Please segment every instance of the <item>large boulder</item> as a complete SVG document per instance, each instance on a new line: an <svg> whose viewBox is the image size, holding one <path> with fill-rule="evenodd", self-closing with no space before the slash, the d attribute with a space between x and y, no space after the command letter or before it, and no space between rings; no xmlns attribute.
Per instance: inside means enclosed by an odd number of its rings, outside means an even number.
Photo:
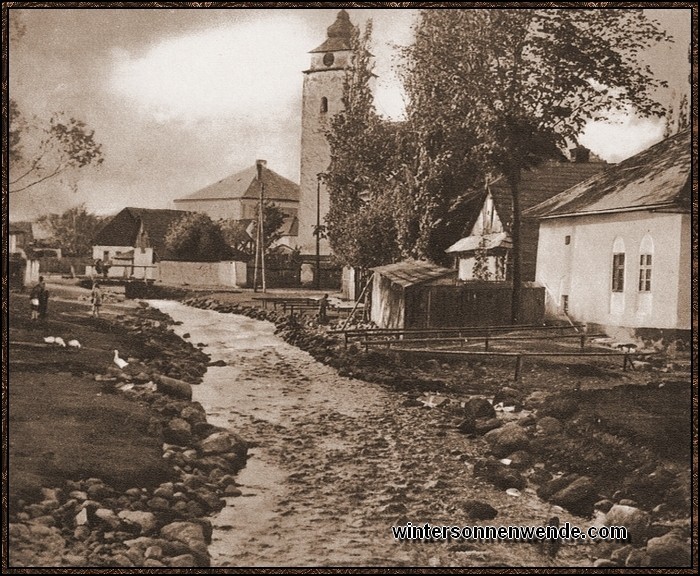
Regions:
<svg viewBox="0 0 700 576"><path fill-rule="evenodd" d="M140 527L140 534L148 534L154 532L157 526L157 520L155 515L151 512L131 510L123 510L118 513L118 517L126 523L136 525Z"/></svg>
<svg viewBox="0 0 700 576"><path fill-rule="evenodd" d="M473 419L482 418L495 418L496 416L495 410L489 401L483 398L473 397L466 402L464 408L465 416L475 418Z"/></svg>
<svg viewBox="0 0 700 576"><path fill-rule="evenodd" d="M194 556L196 561L197 566L209 566L209 557L204 529L202 525L194 522L173 522L162 527L160 533L163 538L185 544Z"/></svg>
<svg viewBox="0 0 700 576"><path fill-rule="evenodd" d="M164 440L168 443L183 446L191 445L192 439L191 425L185 420L181 418L173 418L168 421L168 425L164 428L163 433Z"/></svg>
<svg viewBox="0 0 700 576"><path fill-rule="evenodd" d="M235 434L229 431L218 431L208 436L200 442L199 448L202 453L206 455L210 455L231 452L244 459L247 454L247 444L239 437Z"/></svg>
<svg viewBox="0 0 700 576"><path fill-rule="evenodd" d="M691 548L689 543L674 533L672 532L659 537L648 539L646 550L650 560L650 566L655 567L686 567L691 565Z"/></svg>
<svg viewBox="0 0 700 576"><path fill-rule="evenodd" d="M515 451L527 449L529 445L529 437L527 431L517 424L512 422L504 425L485 434L484 438L489 444L493 453L501 458Z"/></svg>
<svg viewBox="0 0 700 576"><path fill-rule="evenodd" d="M475 520L489 520L495 518L499 512L488 503L476 500L467 500L462 503L462 508L468 518Z"/></svg>
<svg viewBox="0 0 700 576"><path fill-rule="evenodd" d="M627 528L629 539L634 546L643 546L646 541L650 524L650 518L649 514L635 507L616 504L607 512L604 523L608 526L623 526Z"/></svg>
<svg viewBox="0 0 700 576"><path fill-rule="evenodd" d="M561 433L563 427L561 422L556 418L550 416L546 416L537 420L536 430L539 435L548 436L555 435Z"/></svg>
<svg viewBox="0 0 700 576"><path fill-rule="evenodd" d="M567 509L574 513L579 514L586 515L591 513L594 504L598 497L595 485L589 477L583 476L577 478L572 482L552 495L550 500L554 503Z"/></svg>
<svg viewBox="0 0 700 576"><path fill-rule="evenodd" d="M483 460L475 463L474 468L474 476L481 478L501 489L515 488L519 490L525 488L526 482L522 475L516 470L497 461L487 460Z"/></svg>

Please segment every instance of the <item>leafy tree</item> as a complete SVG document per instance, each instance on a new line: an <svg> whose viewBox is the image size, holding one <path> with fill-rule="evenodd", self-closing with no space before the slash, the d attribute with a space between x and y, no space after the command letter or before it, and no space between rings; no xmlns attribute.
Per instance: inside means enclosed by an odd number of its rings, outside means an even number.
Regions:
<svg viewBox="0 0 700 576"><path fill-rule="evenodd" d="M323 178L329 194L330 204L326 220L326 232L335 255L344 264L361 267L369 267L393 261L400 255L396 225L397 209L393 192L398 164L398 127L387 124L376 114L371 87L373 77L371 55L368 48L371 40L372 22L368 21L363 35L356 26L352 35L353 63L346 71L343 89L343 109L332 118L327 135L331 157L329 169Z"/></svg>
<svg viewBox="0 0 700 576"><path fill-rule="evenodd" d="M263 246L266 255L269 252L273 244L281 238L283 234L282 228L286 215L275 203L265 200L263 204ZM257 238L258 230L258 221L255 220L252 231L252 235L253 239ZM259 214L259 202L256 208L256 214Z"/></svg>
<svg viewBox="0 0 700 576"><path fill-rule="evenodd" d="M248 261L255 257L255 243L257 236L257 219L251 223L241 220L227 219L219 222L225 239L233 251L233 257ZM264 225L264 237L263 244L266 256L271 252L273 244L281 238L283 234L282 228L286 215L274 202L265 200L263 209ZM259 202L254 213L259 214Z"/></svg>
<svg viewBox="0 0 700 576"><path fill-rule="evenodd" d="M212 221L210 217L204 213L197 212L187 214L170 225L164 239L166 250L169 256L179 260L202 261L218 261L227 259L231 257L231 249L225 239L220 225Z"/></svg>
<svg viewBox="0 0 700 576"><path fill-rule="evenodd" d="M463 163L467 173L503 175L510 186L513 208L512 233L513 320L517 322L521 290L520 201L519 185L522 171L534 167L546 158L557 158L567 142L575 142L588 120L605 119L611 110L661 116L665 110L651 97L656 88L666 83L654 78L649 67L640 62L639 56L649 45L669 39L656 22L648 20L641 9L605 9L591 10L569 9L504 9L424 10L416 27L414 44L405 51L404 83L409 100L407 113L418 144L415 191L424 206L417 248L420 253L430 254L440 243L431 242L430 228L444 217L440 199L455 194L457 182L450 174Z"/></svg>
<svg viewBox="0 0 700 576"><path fill-rule="evenodd" d="M52 115L48 122L43 122L34 116L30 121L24 117L15 101L10 98L9 105L9 150L10 170L9 193L20 192L72 170L84 168L90 165L100 165L104 159L101 146L94 138L94 132L82 121L59 112Z"/></svg>
<svg viewBox="0 0 700 576"><path fill-rule="evenodd" d="M67 256L87 256L91 254L93 240L103 223L103 218L87 211L86 206L82 204L59 214L48 214L40 217L37 222L49 231L50 235L49 241L53 244L61 247L63 254Z"/></svg>

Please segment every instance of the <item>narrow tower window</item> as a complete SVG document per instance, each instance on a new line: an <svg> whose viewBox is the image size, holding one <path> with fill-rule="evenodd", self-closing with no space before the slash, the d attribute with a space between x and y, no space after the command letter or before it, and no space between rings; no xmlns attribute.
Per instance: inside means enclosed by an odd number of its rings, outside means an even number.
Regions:
<svg viewBox="0 0 700 576"><path fill-rule="evenodd" d="M323 113L327 113L328 111L328 98L326 97L322 97L321 99L320 112Z"/></svg>

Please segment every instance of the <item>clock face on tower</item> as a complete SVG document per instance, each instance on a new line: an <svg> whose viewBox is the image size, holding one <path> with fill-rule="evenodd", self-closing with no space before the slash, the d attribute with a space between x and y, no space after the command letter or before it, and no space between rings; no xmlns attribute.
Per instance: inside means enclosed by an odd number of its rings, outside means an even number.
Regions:
<svg viewBox="0 0 700 576"><path fill-rule="evenodd" d="M330 67L334 62L334 54L330 52L328 52L324 54L323 58L323 62L325 66Z"/></svg>

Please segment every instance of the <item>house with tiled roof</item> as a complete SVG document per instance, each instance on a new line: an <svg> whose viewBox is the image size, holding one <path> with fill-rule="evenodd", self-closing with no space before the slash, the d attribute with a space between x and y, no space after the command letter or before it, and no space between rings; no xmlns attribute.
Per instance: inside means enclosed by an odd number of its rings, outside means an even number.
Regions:
<svg viewBox="0 0 700 576"><path fill-rule="evenodd" d="M225 219L243 220L256 218L262 183L265 202L273 202L289 217L297 216L299 200L299 185L268 168L265 160L258 160L256 164L208 186L190 195L174 200L175 208L182 210L204 212L214 220ZM257 164L261 164L261 180L258 180L258 171Z"/></svg>
<svg viewBox="0 0 700 576"><path fill-rule="evenodd" d="M188 211L164 209L151 209L128 207L122 210L105 224L94 239L92 256L96 261L101 260L108 268L108 277L142 278L153 280L157 278L157 262L166 256L165 237L170 226L188 213Z"/></svg>
<svg viewBox="0 0 700 576"><path fill-rule="evenodd" d="M546 289L546 304L549 315L567 314L571 319L599 327L613 336L644 336L646 331L689 332L691 327L691 230L692 156L690 130L685 130L529 209L524 215L540 221L536 278Z"/></svg>
<svg viewBox="0 0 700 576"><path fill-rule="evenodd" d="M474 195L471 200L473 216L464 224L468 235L460 239L445 251L454 255L459 279L463 281L478 280L488 280L501 281L509 279L509 254L512 247L510 232L513 214L510 188L505 178L499 178L488 185L485 191ZM582 147L572 150L572 161L548 161L531 170L523 171L519 187L521 209L524 213L521 222L521 251L522 281L529 282L535 281L535 272L539 223L538 219L526 216L524 211L578 183L586 180L605 169L609 165L600 161L590 161L589 151Z"/></svg>

